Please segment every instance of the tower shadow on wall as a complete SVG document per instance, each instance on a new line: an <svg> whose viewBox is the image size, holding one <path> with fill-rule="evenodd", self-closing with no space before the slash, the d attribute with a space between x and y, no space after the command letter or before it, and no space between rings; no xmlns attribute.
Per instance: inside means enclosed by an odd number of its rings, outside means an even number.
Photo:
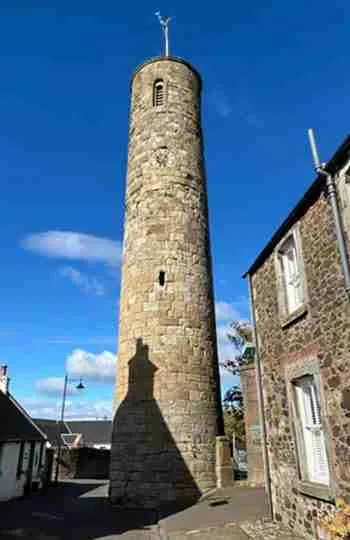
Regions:
<svg viewBox="0 0 350 540"><path fill-rule="evenodd" d="M191 505L198 500L201 494L171 434L154 397L154 379L157 368L149 359L149 347L138 337L135 354L129 361L128 393L116 411L113 422L110 494L111 503L127 508L156 508L166 515Z"/></svg>

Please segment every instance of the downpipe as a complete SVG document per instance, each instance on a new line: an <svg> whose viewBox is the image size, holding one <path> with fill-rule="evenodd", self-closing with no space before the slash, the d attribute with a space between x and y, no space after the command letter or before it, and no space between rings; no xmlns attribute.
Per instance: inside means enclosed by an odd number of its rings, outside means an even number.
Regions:
<svg viewBox="0 0 350 540"><path fill-rule="evenodd" d="M338 244L344 281L345 289L348 294L350 293L350 270L348 254L346 245L343 225L338 203L337 192L335 182L333 176L329 173L321 166L316 169L319 174L325 177L326 181L327 193L331 206L334 221L336 237Z"/></svg>

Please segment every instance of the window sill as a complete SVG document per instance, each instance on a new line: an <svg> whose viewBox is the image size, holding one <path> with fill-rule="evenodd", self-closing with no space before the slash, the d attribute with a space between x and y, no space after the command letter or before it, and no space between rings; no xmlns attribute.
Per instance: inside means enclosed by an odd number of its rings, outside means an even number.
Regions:
<svg viewBox="0 0 350 540"><path fill-rule="evenodd" d="M310 482L306 481L298 481L298 488L299 492L305 495L324 501L334 503L335 501L335 497L331 487L324 485Z"/></svg>
<svg viewBox="0 0 350 540"><path fill-rule="evenodd" d="M307 312L307 308L306 304L303 304L303 305L293 312L289 314L282 319L281 320L281 328L285 328L290 325L297 320L304 316Z"/></svg>

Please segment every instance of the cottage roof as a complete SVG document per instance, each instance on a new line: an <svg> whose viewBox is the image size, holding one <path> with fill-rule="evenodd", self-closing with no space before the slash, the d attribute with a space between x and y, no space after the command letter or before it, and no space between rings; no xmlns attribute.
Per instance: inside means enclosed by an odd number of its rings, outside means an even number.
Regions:
<svg viewBox="0 0 350 540"><path fill-rule="evenodd" d="M34 419L37 424L47 436L49 441L53 446L57 446L59 429L61 434L82 434L83 442L86 446L97 444L110 444L111 440L112 423L111 420L67 420L62 424L56 420L46 419ZM62 440L60 442L62 445Z"/></svg>
<svg viewBox="0 0 350 540"><path fill-rule="evenodd" d="M52 446L58 446L58 437L59 433L70 433L69 429L65 423L61 424L62 423L58 421L53 419L34 419L35 422L39 427L46 435L48 440ZM59 443L62 444L62 439Z"/></svg>
<svg viewBox="0 0 350 540"><path fill-rule="evenodd" d="M102 444L110 444L111 440L112 424L112 420L84 420L80 421L68 421L66 422L69 428L72 433L81 433L83 437L83 441L85 445Z"/></svg>
<svg viewBox="0 0 350 540"><path fill-rule="evenodd" d="M0 391L0 442L15 441L45 441L46 439L45 435L15 399L10 394L6 394Z"/></svg>
<svg viewBox="0 0 350 540"><path fill-rule="evenodd" d="M318 175L299 201L283 222L246 272L243 277L254 274L257 269L262 265L278 243L293 225L305 214L307 210L317 199L325 186L325 176ZM349 134L338 148L335 153L326 165L326 169L329 173L334 174L343 166L350 157L350 136Z"/></svg>

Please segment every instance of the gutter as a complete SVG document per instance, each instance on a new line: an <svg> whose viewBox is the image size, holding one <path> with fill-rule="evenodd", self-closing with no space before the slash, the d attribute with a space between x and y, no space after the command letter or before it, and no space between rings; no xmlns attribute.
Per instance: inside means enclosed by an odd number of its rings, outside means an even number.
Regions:
<svg viewBox="0 0 350 540"><path fill-rule="evenodd" d="M265 489L267 497L268 508L269 514L272 520L274 520L271 485L271 477L270 464L267 446L267 438L266 421L264 407L264 400L262 382L262 375L261 360L259 352L259 346L257 336L257 331L255 313L255 309L251 276L249 273L247 273L249 293L251 317L253 329L253 338L255 345L255 352L257 372L256 375L258 394L258 399L260 416L262 433L264 470L265 482Z"/></svg>

